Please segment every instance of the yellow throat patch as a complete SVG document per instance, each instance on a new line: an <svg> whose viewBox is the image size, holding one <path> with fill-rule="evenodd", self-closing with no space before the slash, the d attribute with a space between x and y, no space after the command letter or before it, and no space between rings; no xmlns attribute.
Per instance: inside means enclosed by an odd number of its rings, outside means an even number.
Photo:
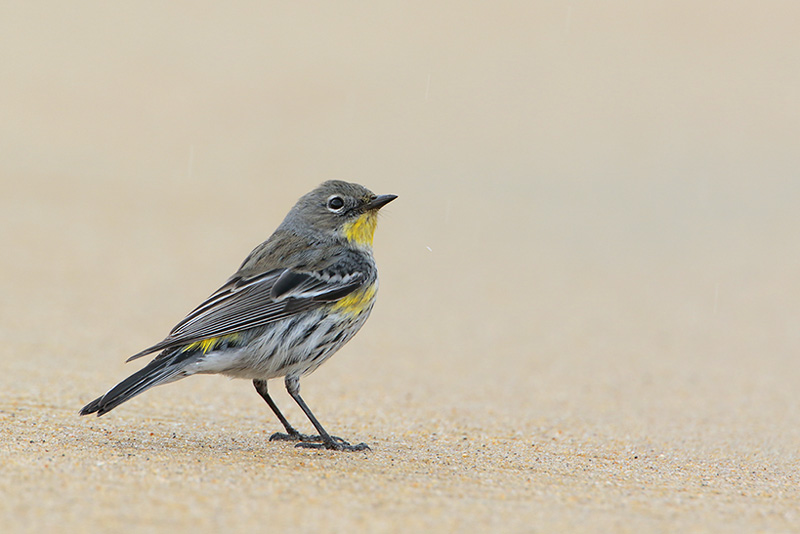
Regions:
<svg viewBox="0 0 800 534"><path fill-rule="evenodd" d="M373 243L373 238L377 223L377 213L374 211L370 211L360 216L354 221L346 223L343 228L345 237L351 242L360 246L367 246L371 247Z"/></svg>

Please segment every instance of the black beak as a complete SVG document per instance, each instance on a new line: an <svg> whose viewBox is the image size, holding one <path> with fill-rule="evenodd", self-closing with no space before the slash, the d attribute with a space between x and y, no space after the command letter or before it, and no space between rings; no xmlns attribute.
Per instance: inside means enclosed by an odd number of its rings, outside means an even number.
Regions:
<svg viewBox="0 0 800 534"><path fill-rule="evenodd" d="M364 205L364 210L367 211L376 210L382 207L397 198L397 195L379 195Z"/></svg>

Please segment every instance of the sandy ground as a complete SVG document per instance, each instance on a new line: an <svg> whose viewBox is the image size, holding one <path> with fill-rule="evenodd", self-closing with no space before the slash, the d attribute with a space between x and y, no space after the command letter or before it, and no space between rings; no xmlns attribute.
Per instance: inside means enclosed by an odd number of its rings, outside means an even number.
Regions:
<svg viewBox="0 0 800 534"><path fill-rule="evenodd" d="M798 145L800 141L800 52L796 40L797 9L769 2L754 6L681 1L635 7L627 3L512 2L494 6L336 3L336 7L257 4L164 6L35 3L3 8L0 194L3 305L0 309L0 522L3 532L193 531L482 532L800 532L800 283ZM123 360L164 336L173 325L231 274L251 248L268 236L298 196L328 178L345 178L400 197L383 214L375 242L382 282L378 304L364 330L332 360L302 382L304 397L330 432L371 446L370 452L348 454L302 450L267 440L280 426L248 382L200 376L147 392L102 418L78 418L78 409L141 365ZM290 420L307 432L310 427L277 380L270 387Z"/></svg>

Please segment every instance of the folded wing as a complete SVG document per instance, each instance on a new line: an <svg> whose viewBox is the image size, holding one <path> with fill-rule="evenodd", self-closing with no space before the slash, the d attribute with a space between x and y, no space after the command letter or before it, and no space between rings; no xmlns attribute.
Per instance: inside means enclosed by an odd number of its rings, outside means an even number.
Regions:
<svg viewBox="0 0 800 534"><path fill-rule="evenodd" d="M132 356L129 361L160 350L181 346L202 340L231 334L270 323L342 298L362 285L366 276L361 272L352 272L344 275L330 272L304 272L287 269L279 269L251 277L234 277L176 325L167 337L159 343Z"/></svg>

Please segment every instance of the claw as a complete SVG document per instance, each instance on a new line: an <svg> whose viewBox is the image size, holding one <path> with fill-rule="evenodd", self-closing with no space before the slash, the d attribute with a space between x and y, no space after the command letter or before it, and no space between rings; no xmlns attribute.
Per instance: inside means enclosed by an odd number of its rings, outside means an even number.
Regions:
<svg viewBox="0 0 800 534"><path fill-rule="evenodd" d="M356 445L352 445L346 441L340 438L332 437L333 441L329 442L319 442L321 443L301 441L294 446L298 448L319 449L324 449L340 451L358 451L371 450L369 446L365 443L361 443Z"/></svg>
<svg viewBox="0 0 800 534"><path fill-rule="evenodd" d="M309 442L322 442L323 438L318 435L306 435L298 432L290 434L277 432L270 436L269 441L286 441Z"/></svg>

